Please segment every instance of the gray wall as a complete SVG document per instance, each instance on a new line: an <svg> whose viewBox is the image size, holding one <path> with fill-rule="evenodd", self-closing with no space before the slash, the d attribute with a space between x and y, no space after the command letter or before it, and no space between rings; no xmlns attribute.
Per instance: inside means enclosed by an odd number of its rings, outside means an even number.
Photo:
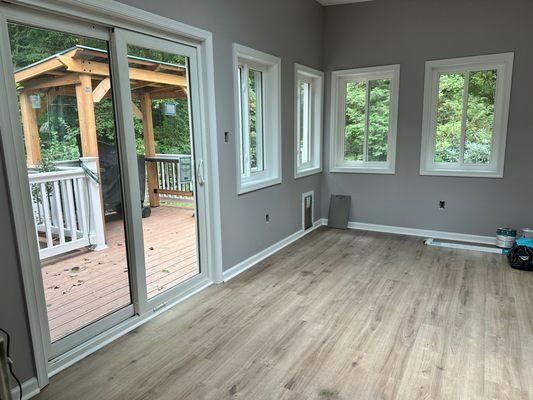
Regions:
<svg viewBox="0 0 533 400"><path fill-rule="evenodd" d="M223 266L227 269L293 233L301 229L301 193L312 190L316 193L316 217L320 216L320 203L321 175L316 175L295 180L293 168L293 120L293 63L297 62L319 69L322 65L322 34L323 8L313 0L277 0L273 1L255 0L193 0L167 1L123 0L125 3L211 31L214 38L214 49L219 162L221 197L221 213L223 232ZM282 57L282 108L283 184L239 196L236 193L236 166L232 74L232 42L236 42ZM18 374L24 381L34 375L28 325L24 310L24 300L11 223L7 205L7 190L2 180L5 176L0 172L0 235L1 272L0 285L0 326L12 332L15 337L13 356ZM223 143L223 131L231 132L230 143ZM265 213L270 213L271 223L265 224Z"/></svg>
<svg viewBox="0 0 533 400"><path fill-rule="evenodd" d="M14 368L15 372L21 380L26 380L34 376L33 367L33 359L31 341L27 319L25 300L14 235L10 208L8 204L6 175L3 168L0 169L0 214L0 327L8 332L11 336L11 348L12 356L15 361ZM0 156L0 167L4 163Z"/></svg>
<svg viewBox="0 0 533 400"><path fill-rule="evenodd" d="M273 1L255 0L182 0L178 1L166 0L148 2L144 0L120 0L124 3L175 19L188 24L211 31L214 39L215 76L219 158L223 256L224 270L229 268L293 233L301 228L301 193L315 189L316 199L316 217L320 215L320 200L321 174L295 180L293 167L294 131L293 78L295 61L316 68L322 68L322 35L323 7L312 0L277 0ZM232 47L233 41L277 56L282 59L282 114L283 184L242 195L237 197L235 130L233 94ZM223 143L223 131L231 132L230 143ZM265 223L265 213L270 213L270 224Z"/></svg>
<svg viewBox="0 0 533 400"><path fill-rule="evenodd" d="M496 227L507 225L519 228L533 225L533 214L530 209L533 196L533 133L531 92L533 88L532 66L533 62L533 2L517 0L378 0L371 2L325 8L324 60L327 74L333 70L401 63L396 175L324 173L322 193L322 214L326 216L331 193L351 194L352 198L351 221L494 236ZM515 62L506 153L504 179L439 177L419 176L419 168L424 76L424 64L428 60L515 51ZM329 107L326 107L325 158L329 163ZM439 211L437 207L438 200L446 200L446 211ZM329 100L329 87L325 94Z"/></svg>

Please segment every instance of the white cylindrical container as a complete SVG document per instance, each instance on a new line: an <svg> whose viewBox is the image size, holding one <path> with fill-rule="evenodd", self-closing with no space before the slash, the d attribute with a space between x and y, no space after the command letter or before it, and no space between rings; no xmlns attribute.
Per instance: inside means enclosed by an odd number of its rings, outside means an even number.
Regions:
<svg viewBox="0 0 533 400"><path fill-rule="evenodd" d="M497 247L505 249L509 249L513 246L516 239L517 233L515 229L511 228L498 228L497 230L496 243Z"/></svg>

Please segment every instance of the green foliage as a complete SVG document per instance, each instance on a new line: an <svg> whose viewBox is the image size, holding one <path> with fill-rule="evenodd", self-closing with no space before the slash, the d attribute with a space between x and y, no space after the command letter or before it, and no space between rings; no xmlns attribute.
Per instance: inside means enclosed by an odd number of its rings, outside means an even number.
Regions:
<svg viewBox="0 0 533 400"><path fill-rule="evenodd" d="M363 154L366 118L365 114L366 94L366 82L356 82L354 83L347 83L346 88L345 125L345 142L344 159L348 161L363 161Z"/></svg>
<svg viewBox="0 0 533 400"><path fill-rule="evenodd" d="M64 120L61 120L62 132L54 129L45 131L42 126L40 131L42 158L44 163L60 160L69 160L76 159L80 157L76 139L79 134L79 128L73 128L67 124Z"/></svg>
<svg viewBox="0 0 533 400"><path fill-rule="evenodd" d="M369 112L368 145L368 161L376 161L383 162L387 161L388 141L388 136L390 124L389 110L390 110L390 80L376 80L369 82L369 88L370 92L369 99Z"/></svg>
<svg viewBox="0 0 533 400"><path fill-rule="evenodd" d="M367 161L387 161L387 146L389 127L390 89L390 80L373 80L368 83L369 93L367 151L366 157ZM365 161L364 146L366 126L366 115L367 87L366 82L355 82L346 84L345 140L345 151L344 158L348 161Z"/></svg>
<svg viewBox="0 0 533 400"><path fill-rule="evenodd" d="M78 145L79 125L76 98L66 96L57 96L54 100L38 118L43 163L61 160L74 159L80 157L80 150ZM76 45L83 45L107 51L107 41L85 38L74 35L9 23L8 25L14 68L18 69L42 60ZM154 100L152 104L156 153L171 153L190 154L191 150L189 127L188 99ZM95 119L98 142L115 145L116 137L114 113L112 99L103 99L95 105ZM153 59L158 61L181 65L185 65L187 60L183 56L132 46L128 46L129 55ZM134 127L137 153L144 154L143 128L142 120L134 116ZM163 104L168 101L178 104L176 116L165 116Z"/></svg>
<svg viewBox="0 0 533 400"><path fill-rule="evenodd" d="M258 168L259 166L258 154L257 150L258 144L258 118L262 118L261 110L258 110L257 103L257 97L261 90L261 72L249 70L248 83L249 110L250 142L250 164L251 168ZM260 131L259 134L263 134Z"/></svg>
<svg viewBox="0 0 533 400"><path fill-rule="evenodd" d="M107 45L105 41L86 38L61 32L46 30L17 24L9 23L8 27L14 67L16 69L24 67L67 49L76 45L82 45L107 50Z"/></svg>
<svg viewBox="0 0 533 400"><path fill-rule="evenodd" d="M156 143L156 152L164 154L191 154L191 143L189 131L189 122L188 103L187 99L169 99L167 100L157 100L152 103L153 111L154 131L154 135ZM171 102L176 105L176 116L164 115L164 103Z"/></svg>
<svg viewBox="0 0 533 400"><path fill-rule="evenodd" d="M469 76L465 140L464 163L485 164L490 162L493 126L495 93L497 70L471 72ZM441 162L456 163L460 161L462 123L464 106L463 101L465 86L465 74L442 74L439 80L439 96L438 101L435 152L435 162Z"/></svg>

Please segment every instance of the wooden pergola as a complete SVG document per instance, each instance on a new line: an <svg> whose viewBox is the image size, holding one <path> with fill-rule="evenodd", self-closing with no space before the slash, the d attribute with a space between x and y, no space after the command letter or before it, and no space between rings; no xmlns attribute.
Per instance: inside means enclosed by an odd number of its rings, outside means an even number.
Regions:
<svg viewBox="0 0 533 400"><path fill-rule="evenodd" d="M97 137L94 104L106 98L111 98L111 84L107 51L78 45L20 69L15 72L15 80L19 88L19 100L28 165L39 165L41 161L41 150L37 118L58 95L71 96L76 97L80 132L82 157L98 157ZM140 101L140 108L132 101L132 108L135 115L143 121L145 153L146 157L155 157L155 145L152 112L152 100L187 98L187 86L186 67L135 56L128 56L130 81L132 92L132 99ZM159 197L157 191L157 167L155 163L148 162L147 167L147 179L151 206L159 206ZM41 95L40 108L35 108L31 96L37 94Z"/></svg>

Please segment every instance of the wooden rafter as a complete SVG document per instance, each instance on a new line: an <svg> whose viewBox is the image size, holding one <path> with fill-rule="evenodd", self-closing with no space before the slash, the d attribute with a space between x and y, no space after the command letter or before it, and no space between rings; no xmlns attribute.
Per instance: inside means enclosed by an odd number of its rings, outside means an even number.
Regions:
<svg viewBox="0 0 533 400"><path fill-rule="evenodd" d="M59 59L54 58L49 60L31 67L26 68L20 71L15 73L15 82L22 82L29 79L39 76L48 72L52 70L60 68L64 66Z"/></svg>
<svg viewBox="0 0 533 400"><path fill-rule="evenodd" d="M129 76L131 81L137 81L166 84L176 86L186 86L187 82L185 77L178 75L159 72L135 68L129 68ZM66 66L67 71L94 75L109 76L109 68L106 63L77 59L67 56L59 56L60 61Z"/></svg>
<svg viewBox="0 0 533 400"><path fill-rule="evenodd" d="M15 82L21 82L50 72L59 68L64 67L64 64L61 62L60 57L66 57L71 58L75 56L79 49L75 48L60 56L53 57L42 62L36 63L35 65L29 66L20 70L14 74Z"/></svg>
<svg viewBox="0 0 533 400"><path fill-rule="evenodd" d="M100 102L109 91L111 87L111 82L109 77L106 77L99 83L93 91L93 99L96 103Z"/></svg>
<svg viewBox="0 0 533 400"><path fill-rule="evenodd" d="M23 91L34 91L42 89L50 88L54 87L74 85L80 83L78 74L67 74L60 76L56 77L52 77L37 79L33 79L24 84Z"/></svg>
<svg viewBox="0 0 533 400"><path fill-rule="evenodd" d="M143 112L139 109L136 104L132 102L132 110L135 116L136 116L140 119L143 120Z"/></svg>

